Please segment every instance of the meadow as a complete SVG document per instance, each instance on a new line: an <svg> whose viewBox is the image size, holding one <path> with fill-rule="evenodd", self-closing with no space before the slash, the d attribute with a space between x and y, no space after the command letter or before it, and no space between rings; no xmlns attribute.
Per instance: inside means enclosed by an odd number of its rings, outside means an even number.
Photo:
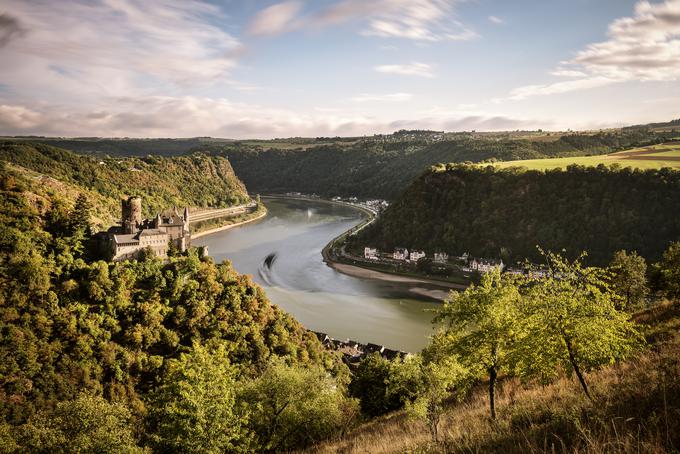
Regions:
<svg viewBox="0 0 680 454"><path fill-rule="evenodd" d="M493 163L497 167L501 168L516 167L525 167L531 170L544 170L560 168L565 168L570 165L595 166L602 164L606 165L617 164L623 167L629 167L643 169L655 169L666 167L680 169L680 143L673 142L657 145L637 148L604 155L554 158L508 161Z"/></svg>

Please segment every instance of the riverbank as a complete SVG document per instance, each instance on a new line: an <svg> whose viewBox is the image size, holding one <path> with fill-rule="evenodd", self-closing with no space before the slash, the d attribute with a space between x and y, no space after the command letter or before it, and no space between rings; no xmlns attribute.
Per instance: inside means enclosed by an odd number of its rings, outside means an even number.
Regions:
<svg viewBox="0 0 680 454"><path fill-rule="evenodd" d="M255 216L235 223L227 224L223 225L219 227L213 228L195 233L192 233L191 238L194 239L200 238L204 236L212 234L226 230L244 225L261 219L267 215L267 209L265 208L258 212L254 212Z"/></svg>
<svg viewBox="0 0 680 454"><path fill-rule="evenodd" d="M348 235L359 231L374 222L377 217L377 213L355 204L301 196L276 196L280 198L295 198L303 200L320 201L347 206L363 211L370 216L365 220L334 238L322 249L322 256L326 264L337 271L350 276L387 282L396 282L410 284L422 284L432 287L439 287L435 289L419 287L412 287L409 291L415 295L422 296L439 301L446 300L451 290L465 290L469 285L417 276L387 272L353 264L349 264L335 258L335 248L346 239Z"/></svg>
<svg viewBox="0 0 680 454"><path fill-rule="evenodd" d="M290 199L307 201L316 202L321 202L329 204L333 204L343 206L348 206L359 210L363 212L369 216L369 220L373 220L376 216L376 212L369 209L363 206L356 204L335 200L326 199L318 197L314 197L301 195L271 194L266 195L261 195L262 199L270 198L277 199Z"/></svg>
<svg viewBox="0 0 680 454"><path fill-rule="evenodd" d="M334 261L327 261L326 264L341 273L360 278L378 280L386 282L396 282L408 284L421 284L429 286L440 287L436 289L415 286L411 288L411 292L417 295L424 296L433 299L442 301L447 298L451 290L464 290L468 286L429 279L382 272L366 268Z"/></svg>

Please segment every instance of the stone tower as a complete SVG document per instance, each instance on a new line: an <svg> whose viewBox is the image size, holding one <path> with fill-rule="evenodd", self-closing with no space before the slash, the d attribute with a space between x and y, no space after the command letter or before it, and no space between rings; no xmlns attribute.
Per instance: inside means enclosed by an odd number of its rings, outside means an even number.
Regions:
<svg viewBox="0 0 680 454"><path fill-rule="evenodd" d="M184 214L183 218L184 222L184 228L185 232L189 232L189 226L190 220L189 216L190 216L188 207L185 207L184 210Z"/></svg>
<svg viewBox="0 0 680 454"><path fill-rule="evenodd" d="M135 196L131 196L126 200L122 200L122 223L125 233L135 233L138 229L142 222L142 212L141 197Z"/></svg>

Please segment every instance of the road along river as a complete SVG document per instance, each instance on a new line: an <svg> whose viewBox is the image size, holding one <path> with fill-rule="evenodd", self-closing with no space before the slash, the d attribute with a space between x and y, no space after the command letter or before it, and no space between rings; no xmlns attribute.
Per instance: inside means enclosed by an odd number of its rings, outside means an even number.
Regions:
<svg viewBox="0 0 680 454"><path fill-rule="evenodd" d="M326 333L332 337L342 339L348 338L365 343L371 342L395 349L416 352L426 345L428 335L432 333L432 311L440 305L420 296L432 291L426 283L373 280L356 277L340 273L323 262L321 251L330 240L362 221L368 215L355 208L326 202L295 199L267 198L265 202L269 212L262 220L202 237L192 242L197 246L208 246L210 255L218 261L230 259L238 272L252 275L254 280L264 287L271 301L294 316L309 329Z"/></svg>

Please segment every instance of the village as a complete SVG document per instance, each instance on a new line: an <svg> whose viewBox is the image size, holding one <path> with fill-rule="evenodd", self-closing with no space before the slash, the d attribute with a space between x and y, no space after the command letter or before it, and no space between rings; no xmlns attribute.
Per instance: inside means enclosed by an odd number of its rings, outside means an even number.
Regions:
<svg viewBox="0 0 680 454"><path fill-rule="evenodd" d="M365 344L348 339L344 340L335 339L326 334L321 332L311 331L327 349L341 352L343 361L349 366L357 365L365 355L376 353L382 357L389 360L400 359L404 359L412 354L411 353L390 349L378 344L370 343Z"/></svg>
<svg viewBox="0 0 680 454"><path fill-rule="evenodd" d="M417 267L417 265L430 262L429 269L437 274L445 274L462 273L462 277L469 278L473 277L473 273L485 274L497 269L504 273L516 275L525 275L535 278L547 276L549 269L526 263L521 266L511 267L504 263L502 259L496 258L485 258L473 257L467 252L459 256L450 256L447 252L438 251L428 255L425 251L415 249L410 251L404 247L396 247L390 252L383 252L371 247L364 247L363 262L370 264L389 265Z"/></svg>

